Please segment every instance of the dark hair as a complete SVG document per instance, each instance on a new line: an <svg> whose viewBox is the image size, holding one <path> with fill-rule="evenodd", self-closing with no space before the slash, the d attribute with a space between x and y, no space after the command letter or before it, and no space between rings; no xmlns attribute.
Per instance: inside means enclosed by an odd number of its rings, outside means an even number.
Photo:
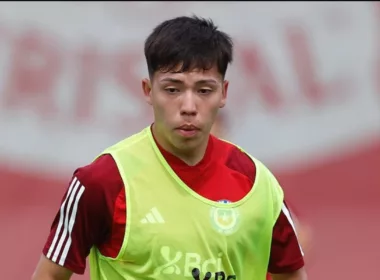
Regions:
<svg viewBox="0 0 380 280"><path fill-rule="evenodd" d="M195 16L191 17L182 16L165 21L158 25L148 37L145 42L144 51L148 68L149 75L152 77L155 72L159 70L167 72L175 70L179 72L186 72L195 68L207 70L217 65L219 73L224 77L226 73L228 64L232 62L233 56L233 43L231 37L225 33L217 29L211 19L200 18ZM180 69L175 68L180 67Z"/></svg>

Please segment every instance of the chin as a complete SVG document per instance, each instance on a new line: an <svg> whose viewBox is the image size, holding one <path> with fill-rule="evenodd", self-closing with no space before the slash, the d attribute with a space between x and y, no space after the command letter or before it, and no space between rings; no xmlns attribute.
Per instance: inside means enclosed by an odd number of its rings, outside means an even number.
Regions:
<svg viewBox="0 0 380 280"><path fill-rule="evenodd" d="M201 139L200 137L188 138L180 137L179 139L177 138L174 144L174 145L177 149L186 150L191 150L197 147L201 143Z"/></svg>

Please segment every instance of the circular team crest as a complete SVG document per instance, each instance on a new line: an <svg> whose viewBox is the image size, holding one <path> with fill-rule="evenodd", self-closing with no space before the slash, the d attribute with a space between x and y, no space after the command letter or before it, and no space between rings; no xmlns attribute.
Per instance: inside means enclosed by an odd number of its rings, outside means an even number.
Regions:
<svg viewBox="0 0 380 280"><path fill-rule="evenodd" d="M239 214L237 210L233 208L226 208L212 207L210 212L211 220L213 227L220 233L227 235L229 235L233 233L237 230L239 221ZM227 204L232 202L226 200L220 200L219 203Z"/></svg>

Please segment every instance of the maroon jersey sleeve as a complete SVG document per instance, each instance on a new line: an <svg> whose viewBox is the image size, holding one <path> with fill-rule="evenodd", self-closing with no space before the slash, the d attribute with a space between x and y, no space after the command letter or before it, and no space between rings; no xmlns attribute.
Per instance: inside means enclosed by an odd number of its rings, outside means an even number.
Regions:
<svg viewBox="0 0 380 280"><path fill-rule="evenodd" d="M296 231L292 217L286 203L284 201L281 211L277 220L274 226L273 231L271 250L269 265L268 270L270 273L275 274L290 273L295 271L303 267L304 263L303 252L298 240Z"/></svg>
<svg viewBox="0 0 380 280"><path fill-rule="evenodd" d="M108 174L117 172L112 156L106 155L101 157L89 165L78 169L74 173L73 177L62 199L60 207L52 224L50 233L43 249L43 254L52 261L78 274L83 274L86 266L86 260L92 246L101 246L110 237L112 226L112 221L115 202L119 193L124 188L119 184L114 184Z"/></svg>

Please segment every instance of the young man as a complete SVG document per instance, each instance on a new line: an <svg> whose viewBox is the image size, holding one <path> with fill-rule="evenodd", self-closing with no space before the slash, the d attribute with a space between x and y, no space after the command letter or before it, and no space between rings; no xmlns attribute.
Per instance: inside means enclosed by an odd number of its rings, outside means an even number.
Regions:
<svg viewBox="0 0 380 280"><path fill-rule="evenodd" d="M238 147L210 135L210 131L219 111L226 103L228 83L225 79L227 67L232 60L233 45L229 36L216 28L211 21L193 17L179 17L164 22L157 26L145 42L145 53L150 78L141 81L145 99L154 109L154 122L151 126L107 149L90 164L76 170L54 221L40 261L33 276L34 280L60 280L69 279L73 273L83 274L86 258L90 256L91 279L113 280L124 279L265 279L268 269L274 280L306 280L303 257L289 213L284 202L283 193L276 179L264 165Z"/></svg>

